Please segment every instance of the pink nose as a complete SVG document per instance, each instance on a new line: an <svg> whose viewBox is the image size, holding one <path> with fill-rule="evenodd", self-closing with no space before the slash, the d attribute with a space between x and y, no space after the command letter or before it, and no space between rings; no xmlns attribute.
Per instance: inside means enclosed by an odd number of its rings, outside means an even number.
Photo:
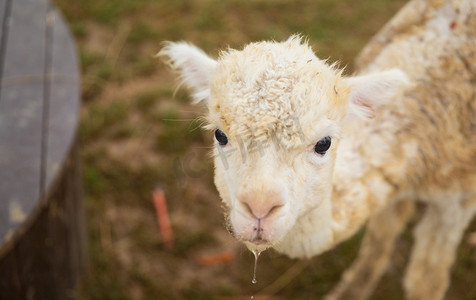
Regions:
<svg viewBox="0 0 476 300"><path fill-rule="evenodd" d="M284 205L283 197L278 192L272 191L265 191L267 192L259 191L247 190L240 193L239 198L241 203L247 212L253 216L257 219L261 219L272 216L274 214Z"/></svg>

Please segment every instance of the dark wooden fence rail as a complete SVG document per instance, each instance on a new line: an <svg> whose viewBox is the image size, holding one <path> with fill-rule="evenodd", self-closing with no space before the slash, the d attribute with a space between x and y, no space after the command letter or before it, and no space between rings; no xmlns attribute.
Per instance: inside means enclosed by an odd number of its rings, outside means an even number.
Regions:
<svg viewBox="0 0 476 300"><path fill-rule="evenodd" d="M78 61L74 44L66 25L58 11L46 0L0 0L0 295L0 299L65 299L69 297L85 265L85 246L82 202L78 170L78 158L75 140L80 102L80 91Z"/></svg>

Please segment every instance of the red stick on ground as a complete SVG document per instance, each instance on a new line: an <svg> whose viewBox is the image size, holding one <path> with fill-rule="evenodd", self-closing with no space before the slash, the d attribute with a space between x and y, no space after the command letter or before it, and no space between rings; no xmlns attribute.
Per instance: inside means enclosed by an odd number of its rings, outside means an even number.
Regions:
<svg viewBox="0 0 476 300"><path fill-rule="evenodd" d="M155 206L158 224L160 229L165 247L169 250L173 249L174 239L172 229L170 224L170 220L168 214L165 197L163 189L157 188L153 193L154 206Z"/></svg>

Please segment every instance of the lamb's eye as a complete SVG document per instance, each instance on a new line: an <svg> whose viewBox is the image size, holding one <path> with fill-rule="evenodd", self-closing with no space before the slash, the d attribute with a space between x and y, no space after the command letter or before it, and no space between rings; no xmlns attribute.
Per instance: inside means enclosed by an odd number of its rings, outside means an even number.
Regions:
<svg viewBox="0 0 476 300"><path fill-rule="evenodd" d="M322 139L317 142L314 148L314 151L319 154L324 155L329 148L330 148L331 143L331 139L329 136Z"/></svg>
<svg viewBox="0 0 476 300"><path fill-rule="evenodd" d="M219 129L216 129L215 133L215 137L219 144L223 146L227 144L228 143L228 139L224 132Z"/></svg>

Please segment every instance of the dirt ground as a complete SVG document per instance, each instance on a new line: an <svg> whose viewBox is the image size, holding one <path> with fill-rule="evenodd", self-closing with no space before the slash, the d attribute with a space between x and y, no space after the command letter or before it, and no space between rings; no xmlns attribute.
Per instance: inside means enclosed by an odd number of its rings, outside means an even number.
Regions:
<svg viewBox="0 0 476 300"><path fill-rule="evenodd" d="M54 0L69 22L77 41L83 74L83 101L80 130L82 168L87 214L90 266L83 282L75 293L77 299L251 299L319 299L334 286L343 271L355 257L363 232L331 251L313 259L302 261L292 260L269 250L261 255L258 267L258 283L252 285L253 255L231 237L225 230L221 203L213 184L213 170L209 154L212 135L201 130L203 107L190 105L187 90L177 89L173 76L154 56L163 40L185 40L195 43L213 56L226 47L239 48L251 41L266 39L282 40L294 33L301 33L308 37L319 57L337 61L351 73L353 59L369 38L404 4L405 0L349 0L291 1L279 0L227 1L209 0L181 1L139 0ZM476 252L474 236L468 233L460 250L458 261L454 269L449 299L476 299ZM390 267L372 299L402 299L401 279L411 243L411 233L407 231L399 243ZM158 187L162 188L165 192L174 239L174 246L168 250L158 227L151 193ZM225 256L224 262L219 264L213 255Z"/></svg>

